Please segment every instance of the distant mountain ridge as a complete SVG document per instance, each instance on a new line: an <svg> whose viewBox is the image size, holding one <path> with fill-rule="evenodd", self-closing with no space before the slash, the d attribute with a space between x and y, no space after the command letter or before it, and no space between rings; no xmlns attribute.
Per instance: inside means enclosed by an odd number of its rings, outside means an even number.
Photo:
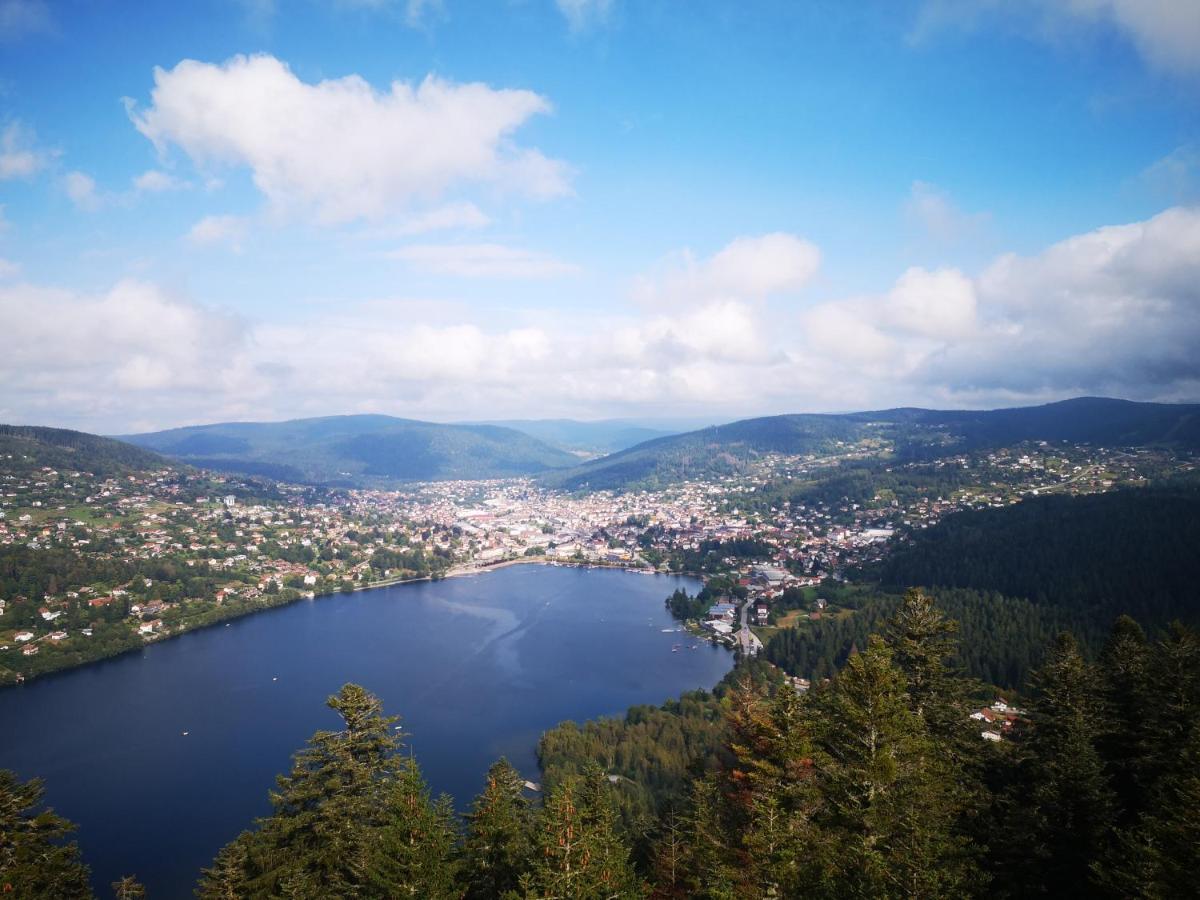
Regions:
<svg viewBox="0 0 1200 900"><path fill-rule="evenodd" d="M123 440L199 467L264 476L286 481L341 486L385 486L412 481L469 480L535 475L553 468L573 465L579 458L514 429L488 425L449 425L378 415L347 415L274 422L221 423L124 436Z"/></svg>
<svg viewBox="0 0 1200 900"><path fill-rule="evenodd" d="M570 453L594 456L617 452L652 439L691 430L691 428L667 428L650 426L635 420L617 419L593 421L581 421L569 419L536 419L532 420L499 420L480 423L514 429Z"/></svg>
<svg viewBox="0 0 1200 900"><path fill-rule="evenodd" d="M1060 441L1115 446L1167 445L1187 449L1200 449L1200 404L1145 403L1105 398L1084 397L1038 406L979 411L908 408L840 414L792 414L749 419L687 433L658 438L596 460L541 476L545 484L570 490L652 488L691 478L717 477L738 471L755 456L772 452L795 454L834 452L839 442L852 442L872 435L893 440L902 454L915 457L1035 440Z"/></svg>
<svg viewBox="0 0 1200 900"><path fill-rule="evenodd" d="M18 472L28 469L44 467L66 470L80 470L103 476L160 468L169 464L161 455L125 442L78 431L38 426L0 425L0 459L4 460L3 471Z"/></svg>

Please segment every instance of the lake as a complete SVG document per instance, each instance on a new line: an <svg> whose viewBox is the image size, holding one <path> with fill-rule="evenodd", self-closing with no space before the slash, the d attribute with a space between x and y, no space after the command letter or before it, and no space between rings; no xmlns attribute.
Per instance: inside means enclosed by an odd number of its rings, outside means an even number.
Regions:
<svg viewBox="0 0 1200 900"><path fill-rule="evenodd" d="M305 601L160 643L129 655L0 691L0 767L45 779L49 803L80 826L76 835L103 896L118 876L135 873L154 898L189 897L201 867L210 863L217 849L270 810L267 792L314 730L336 728L340 720L323 702L345 682L360 683L382 699L386 713L397 714L434 793L448 791L462 810L481 789L485 770L503 754L530 780L538 780L535 746L541 733L561 721L622 713L629 705L661 702L686 690L713 687L733 665L730 652L678 633L662 601L678 587L699 590L696 580L609 570L523 565L467 577L402 585Z"/></svg>

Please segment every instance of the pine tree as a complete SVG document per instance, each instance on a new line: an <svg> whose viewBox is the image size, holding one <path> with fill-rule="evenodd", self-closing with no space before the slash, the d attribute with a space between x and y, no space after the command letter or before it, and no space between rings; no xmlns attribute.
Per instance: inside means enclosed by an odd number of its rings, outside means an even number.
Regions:
<svg viewBox="0 0 1200 900"><path fill-rule="evenodd" d="M385 789L383 818L370 869L370 879L374 896L390 898L412 897L424 900L446 900L459 895L455 885L456 865L455 854L458 835L457 822L450 799L444 795L434 802L417 764L412 758L404 758L394 780Z"/></svg>
<svg viewBox="0 0 1200 900"><path fill-rule="evenodd" d="M905 897L960 897L978 876L965 852L964 841L953 833L953 822L960 811L956 794L946 789L955 777L936 753L919 716L911 707L906 681L881 638L872 638L866 650L851 659L828 689L813 696L813 726L821 803L814 815L813 855L820 871L820 890L838 896Z"/></svg>
<svg viewBox="0 0 1200 900"><path fill-rule="evenodd" d="M1105 761L1119 809L1119 823L1128 825L1134 821L1143 808L1145 798L1146 760L1148 736L1148 718L1153 700L1150 684L1150 650L1141 627L1129 616L1121 616L1116 621L1100 657L1099 669L1106 724L1104 733L1100 735L1098 746Z"/></svg>
<svg viewBox="0 0 1200 900"><path fill-rule="evenodd" d="M792 895L804 879L802 862L807 856L806 845L811 839L810 821L815 803L812 762L813 746L799 696L789 686L783 685L768 699L758 690L746 685L732 695L730 712L731 750L736 759L729 773L730 795L737 808L737 826L745 859L742 876L760 896Z"/></svg>
<svg viewBox="0 0 1200 900"><path fill-rule="evenodd" d="M550 791L538 822L535 837L535 860L533 870L522 879L521 890L527 898L569 898L573 900L612 900L642 896L643 892L629 862L630 851L617 829L617 815L608 794L609 786L603 772L593 767L585 775L569 777Z"/></svg>
<svg viewBox="0 0 1200 900"><path fill-rule="evenodd" d="M1101 888L1111 897L1136 897L1160 900L1197 895L1196 873L1200 868L1200 770L1200 730L1195 730L1181 755L1177 774L1168 777L1157 793L1155 809L1143 815L1139 825L1120 834L1115 852L1107 854L1093 866Z"/></svg>
<svg viewBox="0 0 1200 900"><path fill-rule="evenodd" d="M236 839L223 847L218 853L211 868L203 869L196 893L199 900L240 900L250 894L248 852L248 847L254 842L255 836L248 832L245 832Z"/></svg>
<svg viewBox="0 0 1200 900"><path fill-rule="evenodd" d="M295 757L289 775L278 777L278 789L270 794L275 813L259 822L259 830L242 835L220 852L212 868L204 872L197 892L211 898L227 896L317 898L370 896L370 869L383 821L384 788L397 779L402 765L397 754L401 740L391 729L397 718L383 716L380 701L360 686L348 684L326 702L344 720L342 731L318 731Z"/></svg>
<svg viewBox="0 0 1200 900"><path fill-rule="evenodd" d="M1072 635L1065 633L1057 638L1044 665L1033 677L1033 700L1030 712L1032 731L1027 742L1029 778L1014 801L1018 810L1012 838L1026 845L1029 867L1023 876L1026 887L1064 896L1077 892L1087 886L1091 864L1099 857L1113 820L1114 802L1096 746L1104 723L1098 682L1092 667L1085 662Z"/></svg>
<svg viewBox="0 0 1200 900"><path fill-rule="evenodd" d="M70 900L93 897L88 880L88 869L81 861L78 848L74 843L63 843L64 838L74 829L74 825L51 810L39 808L45 792L39 779L20 782L12 771L0 770L0 895L41 900Z"/></svg>
<svg viewBox="0 0 1200 900"><path fill-rule="evenodd" d="M523 793L523 783L518 771L503 757L489 769L484 790L476 799L467 818L468 828L464 848L464 873L467 900L488 900L518 890L520 876L532 865L532 819L528 802Z"/></svg>
<svg viewBox="0 0 1200 900"><path fill-rule="evenodd" d="M144 900L146 893L145 887L138 882L134 876L126 876L111 884L114 894L115 900Z"/></svg>

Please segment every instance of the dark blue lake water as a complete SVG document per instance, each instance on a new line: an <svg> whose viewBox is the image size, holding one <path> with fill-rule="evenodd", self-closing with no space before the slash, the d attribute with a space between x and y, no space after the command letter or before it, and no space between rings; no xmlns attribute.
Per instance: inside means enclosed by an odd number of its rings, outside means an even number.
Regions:
<svg viewBox="0 0 1200 900"><path fill-rule="evenodd" d="M267 792L312 732L339 724L323 701L346 681L360 683L380 697L388 714L397 714L434 792L449 792L463 809L480 789L487 766L504 754L531 780L538 780L535 750L540 733L561 721L622 713L630 704L659 703L688 689L713 687L733 664L729 652L662 629L675 627L662 602L678 586L699 590L695 580L594 569L518 566L471 577L405 585L303 602L157 644L130 655L0 692L0 767L45 779L49 803L79 825L77 838L103 892L119 875L137 874L155 898L189 896L198 874L222 845L269 810Z"/></svg>

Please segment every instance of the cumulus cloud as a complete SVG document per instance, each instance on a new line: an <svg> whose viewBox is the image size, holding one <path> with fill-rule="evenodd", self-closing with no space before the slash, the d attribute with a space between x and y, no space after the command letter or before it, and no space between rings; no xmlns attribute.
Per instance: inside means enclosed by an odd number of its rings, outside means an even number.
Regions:
<svg viewBox="0 0 1200 900"><path fill-rule="evenodd" d="M369 410L437 419L558 415L593 416L640 413L748 415L787 411L864 409L895 405L975 406L1035 402L1081 394L1107 394L1143 399L1193 399L1200 392L1200 209L1173 208L1145 221L1101 228L1066 239L1032 255L1002 255L978 272L910 267L879 293L811 302L794 296L771 304L704 291L689 305L638 307L621 316L578 311L569 317L526 311L513 326L487 327L464 310L434 318L432 313L397 316L391 307L332 305L284 323L243 321L142 282L121 282L105 293L88 295L25 284L0 284L0 328L10 349L0 360L0 420L62 424L120 432L133 417L148 427L242 418L268 418ZM794 274L738 284L761 290L800 283Z"/></svg>
<svg viewBox="0 0 1200 900"><path fill-rule="evenodd" d="M1003 255L973 278L953 269L931 272L910 268L887 294L836 302L817 307L804 316L808 333L847 349L859 365L873 366L873 374L906 386L911 395L951 397L987 396L1034 397L1096 392L1157 399L1200 396L1200 318L1200 210L1176 207L1144 222L1102 228L1067 239L1034 256ZM856 376L833 358L830 365L846 379Z"/></svg>
<svg viewBox="0 0 1200 900"><path fill-rule="evenodd" d="M0 180L19 178L29 178L45 167L51 158L50 152L37 148L34 133L20 122L14 121L5 126L0 135Z"/></svg>
<svg viewBox="0 0 1200 900"><path fill-rule="evenodd" d="M186 184L174 176L161 170L150 169L133 178L132 183L135 192L142 193L158 193L184 188Z"/></svg>
<svg viewBox="0 0 1200 900"><path fill-rule="evenodd" d="M810 280L820 265L820 252L814 244L794 235L779 232L758 236L738 237L708 259L698 259L688 250L661 263L657 272L635 279L634 297L644 303L693 303L720 298L758 298L799 290Z"/></svg>
<svg viewBox="0 0 1200 900"><path fill-rule="evenodd" d="M52 32L54 28L53 21L48 5L42 0L0 0L0 41L9 41L16 40L31 34Z"/></svg>
<svg viewBox="0 0 1200 900"><path fill-rule="evenodd" d="M1171 202L1193 202L1200 197L1200 144L1191 143L1182 145L1163 157L1155 161L1141 172L1138 180L1154 194Z"/></svg>
<svg viewBox="0 0 1200 900"><path fill-rule="evenodd" d="M75 170L67 173L62 180L63 189L77 208L86 211L95 211L103 204L97 189L96 183L92 177L83 172Z"/></svg>
<svg viewBox="0 0 1200 900"><path fill-rule="evenodd" d="M945 243L955 243L976 236L989 219L986 213L967 213L957 208L948 193L927 181L914 181L904 208L910 219L932 238Z"/></svg>
<svg viewBox="0 0 1200 900"><path fill-rule="evenodd" d="M268 55L237 56L220 65L186 60L169 70L156 68L150 106L140 110L128 103L133 124L164 153L177 146L199 167L242 166L249 168L255 184L278 213L290 214L312 213L320 221L332 223L404 213L414 202L436 200L452 187L479 182L540 198L568 193L568 167L516 142L513 134L531 117L551 111L547 99L528 90L494 89L482 83L458 84L430 75L417 85L397 81L381 92L356 75L309 84L298 79L285 63Z"/></svg>
<svg viewBox="0 0 1200 900"><path fill-rule="evenodd" d="M468 278L548 278L574 274L579 271L577 266L534 251L491 243L475 244L413 244L402 247L388 254L391 258L403 261L422 271Z"/></svg>
<svg viewBox="0 0 1200 900"><path fill-rule="evenodd" d="M232 215L210 215L204 217L194 224L185 237L187 241L198 246L225 244L236 251L240 252L241 244L248 232L248 221L243 217Z"/></svg>
<svg viewBox="0 0 1200 900"><path fill-rule="evenodd" d="M580 32L607 21L613 7L613 0L554 0L560 12L565 18L572 32Z"/></svg>
<svg viewBox="0 0 1200 900"><path fill-rule="evenodd" d="M921 41L949 27L975 30L998 20L1038 37L1054 39L1066 31L1102 27L1114 30L1129 40L1149 64L1166 71L1193 75L1200 72L1200 5L1192 0L1014 0L924 0L909 38Z"/></svg>
<svg viewBox="0 0 1200 900"><path fill-rule="evenodd" d="M393 232L398 235L407 236L443 230L483 228L491 223L490 218L472 203L464 202L442 206L408 217Z"/></svg>

